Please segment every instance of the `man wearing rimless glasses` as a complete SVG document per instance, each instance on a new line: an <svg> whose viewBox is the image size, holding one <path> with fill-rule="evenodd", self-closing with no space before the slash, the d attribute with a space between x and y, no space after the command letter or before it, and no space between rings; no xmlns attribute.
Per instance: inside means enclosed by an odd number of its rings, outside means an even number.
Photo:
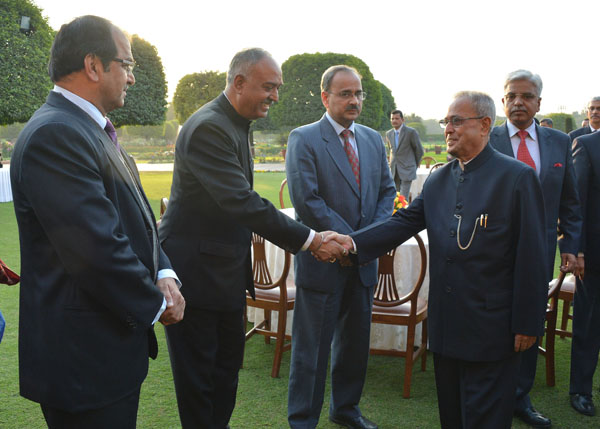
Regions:
<svg viewBox="0 0 600 429"><path fill-rule="evenodd" d="M547 244L547 255L532 259L532 263L545 263L548 282L552 279L556 252L557 238L561 256L560 270L571 273L576 266L576 257L582 223L571 150L571 142L568 136L558 130L537 126L534 121L534 116L540 109L542 85L541 77L526 70L517 70L507 76L504 86L504 96L502 100L507 120L505 124L495 128L490 137L490 144L501 153L516 158L533 168L540 181L543 193L546 218L545 224ZM551 427L551 421L534 408L529 396L535 377L537 357L537 345L523 354L519 376L515 414L526 423L534 427Z"/></svg>
<svg viewBox="0 0 600 429"><path fill-rule="evenodd" d="M169 260L159 245L155 219L140 182L135 163L117 143L116 132L106 114L123 106L128 87L135 83L130 43L124 33L107 20L94 16L83 16L63 25L55 38L50 55L49 74L55 85L44 104L32 117L19 136L12 158L11 179L21 247L22 273L20 295L19 352L20 394L39 403L49 428L135 428L141 384L147 375L148 357L157 358L157 342L153 328L156 321L169 325L182 320L185 305Z"/></svg>
<svg viewBox="0 0 600 429"><path fill-rule="evenodd" d="M476 92L461 92L456 95L443 121L448 152L457 158L435 171L425 183L422 193L407 207L388 219L346 236L333 234L325 240L334 239L352 253L355 263L361 264L374 259L426 228L429 240L430 272L428 311L429 348L433 353L441 428L511 428L519 361L523 351L531 348L537 336L543 334L543 319L547 289L545 265L530 263L530 255L545 254L546 244L543 221L544 217L542 192L534 172L523 164L500 154L488 144L489 134L495 119L495 104L488 95Z"/></svg>

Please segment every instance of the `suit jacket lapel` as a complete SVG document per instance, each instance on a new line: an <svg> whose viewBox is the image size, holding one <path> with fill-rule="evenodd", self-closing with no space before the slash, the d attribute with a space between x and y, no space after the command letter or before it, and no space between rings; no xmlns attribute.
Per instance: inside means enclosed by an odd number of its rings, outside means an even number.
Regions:
<svg viewBox="0 0 600 429"><path fill-rule="evenodd" d="M323 139L326 143L326 149L342 175L348 183L358 198L360 198L360 192L353 172L344 149L343 148L339 138L336 134L333 128L326 117L323 117L320 122L321 134ZM360 152L359 154L359 164L360 162Z"/></svg>
<svg viewBox="0 0 600 429"><path fill-rule="evenodd" d="M152 232L153 244L154 277L158 272L159 257L158 250L158 236L155 224L151 214L150 207L142 192L141 184L134 173L135 168L125 165L128 161L125 154L119 152L115 145L105 132L101 130L99 139L106 152L108 157L115 169L123 179L124 182L131 193L133 198L136 202L146 221L148 226Z"/></svg>
<svg viewBox="0 0 600 429"><path fill-rule="evenodd" d="M363 134L359 127L355 125L355 136L356 144L358 152L360 172L372 169L367 167L363 170L363 166L372 165L373 160L369 159L369 151L367 150L365 145L368 144L367 140L367 136ZM360 192L361 206L362 206L366 197L368 190L369 178L367 174L360 174ZM357 189L358 192L358 186Z"/></svg>
<svg viewBox="0 0 600 429"><path fill-rule="evenodd" d="M538 138L538 144L540 155L540 166L539 179L542 184L549 169L550 152L552 148L550 137L546 134L546 130L542 127L536 125L536 131Z"/></svg>
<svg viewBox="0 0 600 429"><path fill-rule="evenodd" d="M506 154L516 159L513 151L506 121L500 128L501 133L500 134L501 138L498 141L498 150L502 153Z"/></svg>

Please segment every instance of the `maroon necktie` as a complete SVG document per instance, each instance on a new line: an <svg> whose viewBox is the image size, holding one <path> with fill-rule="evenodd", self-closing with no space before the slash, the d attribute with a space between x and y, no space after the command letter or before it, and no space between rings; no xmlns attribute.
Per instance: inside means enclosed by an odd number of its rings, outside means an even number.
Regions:
<svg viewBox="0 0 600 429"><path fill-rule="evenodd" d="M344 149L346 153L357 183L360 190L360 172L359 161L354 150L350 144L349 139L350 132L347 128L340 133L342 137L344 142Z"/></svg>
<svg viewBox="0 0 600 429"><path fill-rule="evenodd" d="M517 159L523 162L531 167L536 170L535 164L531 156L526 144L526 137L529 135L527 131L523 130L519 130L517 134L519 135L520 139L520 143L518 147L517 155Z"/></svg>
<svg viewBox="0 0 600 429"><path fill-rule="evenodd" d="M120 146L118 142L117 135L115 128L112 123L107 117L106 119L107 121L105 126L104 129L117 148L118 149L120 149Z"/></svg>

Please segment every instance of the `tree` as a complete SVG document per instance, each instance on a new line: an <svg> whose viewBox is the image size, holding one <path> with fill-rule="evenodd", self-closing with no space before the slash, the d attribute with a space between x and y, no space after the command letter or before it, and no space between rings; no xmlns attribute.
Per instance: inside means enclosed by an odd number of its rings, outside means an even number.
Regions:
<svg viewBox="0 0 600 429"><path fill-rule="evenodd" d="M426 129L425 125L421 122L410 122L406 123L407 126L413 128L418 131L419 137L422 142L425 141L427 136Z"/></svg>
<svg viewBox="0 0 600 429"><path fill-rule="evenodd" d="M44 103L52 84L49 78L47 70L51 45L54 37L54 32L49 25L46 18L42 17L41 10L29 0L3 0L0 5L0 125L10 124L14 122L26 122L40 105ZM26 33L20 31L21 16L29 17L31 30Z"/></svg>
<svg viewBox="0 0 600 429"><path fill-rule="evenodd" d="M379 130L385 130L390 128L390 117L391 113L396 107L395 101L390 90L382 82L376 81L379 85L382 97L382 104L380 125Z"/></svg>
<svg viewBox="0 0 600 429"><path fill-rule="evenodd" d="M114 110L108 115L116 127L127 125L160 125L165 121L167 86L163 66L156 47L134 34L131 41L132 53L137 65L134 69L135 84L128 89L124 107Z"/></svg>
<svg viewBox="0 0 600 429"><path fill-rule="evenodd" d="M226 81L226 76L225 72L209 71L190 74L184 76L179 82L176 89L173 100L173 104L178 122L182 124L199 108L216 97L225 89Z"/></svg>
<svg viewBox="0 0 600 429"><path fill-rule="evenodd" d="M550 118L551 118L553 122L554 129L560 130L564 132L570 132L573 128L573 119L570 114L562 113L551 113L544 116Z"/></svg>
<svg viewBox="0 0 600 429"><path fill-rule="evenodd" d="M374 78L368 66L360 59L352 55L335 53L319 53L311 54L305 53L290 57L282 64L282 68L284 84L281 88L279 95L279 102L271 108L271 119L279 126L297 126L316 121L323 115L325 109L321 101L320 79L323 73L330 65L345 64L356 68L362 76L362 88L368 95L363 104L363 110L357 121L378 130L381 120L382 98L380 85Z"/></svg>

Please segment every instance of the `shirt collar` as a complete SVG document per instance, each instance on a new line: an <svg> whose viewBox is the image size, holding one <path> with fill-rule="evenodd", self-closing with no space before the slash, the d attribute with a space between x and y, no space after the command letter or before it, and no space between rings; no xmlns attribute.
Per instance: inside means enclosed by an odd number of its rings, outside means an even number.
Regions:
<svg viewBox="0 0 600 429"><path fill-rule="evenodd" d="M103 129L106 127L107 120L97 108L93 104L79 96L68 90L55 84L53 91L58 93L64 96L68 100L74 104L85 112Z"/></svg>
<svg viewBox="0 0 600 429"><path fill-rule="evenodd" d="M532 140L537 141L537 137L536 126L535 121L532 121L532 123L529 127L524 130L527 131L529 135ZM519 130L520 132L520 129L519 129L509 121L506 121L509 135L511 138L516 135Z"/></svg>
<svg viewBox="0 0 600 429"><path fill-rule="evenodd" d="M397 129L394 128L394 131L397 133L399 133L402 129L404 125L405 124L401 124L401 126Z"/></svg>
<svg viewBox="0 0 600 429"><path fill-rule="evenodd" d="M331 117L327 111L325 114L328 120L333 127L335 131L338 136L342 133L341 132L347 129L351 131L352 135L355 135L354 127L355 123L354 122L347 128L344 127L331 118Z"/></svg>

